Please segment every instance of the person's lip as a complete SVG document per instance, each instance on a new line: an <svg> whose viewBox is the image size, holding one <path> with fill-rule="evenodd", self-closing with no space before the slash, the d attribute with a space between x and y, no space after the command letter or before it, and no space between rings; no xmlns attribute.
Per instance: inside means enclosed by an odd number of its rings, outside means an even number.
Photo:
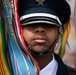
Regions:
<svg viewBox="0 0 76 75"><path fill-rule="evenodd" d="M39 43L43 43L47 42L47 38L43 36L36 36L32 39L36 42Z"/></svg>

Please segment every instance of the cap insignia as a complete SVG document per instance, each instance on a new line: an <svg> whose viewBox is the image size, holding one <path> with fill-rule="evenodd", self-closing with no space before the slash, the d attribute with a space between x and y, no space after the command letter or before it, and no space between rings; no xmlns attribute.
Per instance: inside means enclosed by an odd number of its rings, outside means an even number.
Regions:
<svg viewBox="0 0 76 75"><path fill-rule="evenodd" d="M43 2L46 0L36 0L38 3L38 5L43 5Z"/></svg>

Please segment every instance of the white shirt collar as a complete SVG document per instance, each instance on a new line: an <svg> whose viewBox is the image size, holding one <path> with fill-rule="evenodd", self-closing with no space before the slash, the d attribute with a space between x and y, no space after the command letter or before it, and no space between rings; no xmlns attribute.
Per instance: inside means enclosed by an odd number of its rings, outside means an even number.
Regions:
<svg viewBox="0 0 76 75"><path fill-rule="evenodd" d="M48 75L46 74L51 75L56 75L58 66L57 60L56 62L55 58L53 54L53 58L51 62L45 67L41 70L39 75Z"/></svg>

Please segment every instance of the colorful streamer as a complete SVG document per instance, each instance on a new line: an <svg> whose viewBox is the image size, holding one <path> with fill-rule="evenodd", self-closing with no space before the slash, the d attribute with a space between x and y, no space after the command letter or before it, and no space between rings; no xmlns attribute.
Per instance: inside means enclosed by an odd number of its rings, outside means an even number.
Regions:
<svg viewBox="0 0 76 75"><path fill-rule="evenodd" d="M25 45L24 47L24 43L21 35L19 24L20 26L19 22L17 10L17 4L18 0L12 0L8 1L10 0L2 0L3 5L2 3L3 9L3 14L7 30L8 38L8 43L7 41L8 49L9 53L12 67L13 73L15 75L25 75L23 74L28 75L38 75L39 69L38 64L27 49ZM15 11L12 10L12 6L10 1L15 4L12 4L16 7L14 9ZM23 47L24 51L22 51L22 49ZM22 45L22 48L21 47Z"/></svg>
<svg viewBox="0 0 76 75"><path fill-rule="evenodd" d="M64 24L66 25L64 27L65 31L63 35L62 36L60 47L59 53L58 53L61 58L64 56L65 52L66 45L68 37L70 32L71 26L71 19L67 24L69 25ZM66 27L67 25L67 28ZM65 28L66 28L66 29L65 29Z"/></svg>
<svg viewBox="0 0 76 75"><path fill-rule="evenodd" d="M11 75L7 62L6 55L5 44L4 40L4 36L2 27L1 18L0 19L0 75Z"/></svg>

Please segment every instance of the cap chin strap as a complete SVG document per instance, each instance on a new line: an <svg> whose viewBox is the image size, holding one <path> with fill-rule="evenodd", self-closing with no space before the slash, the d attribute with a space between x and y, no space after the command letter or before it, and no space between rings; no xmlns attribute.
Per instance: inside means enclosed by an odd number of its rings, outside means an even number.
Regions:
<svg viewBox="0 0 76 75"><path fill-rule="evenodd" d="M52 49L52 48L55 43L57 39L57 37L55 40L49 48L42 52L37 52L34 50L29 46L28 46L30 51L34 54L37 55L41 55L39 56L45 55L49 53L50 49Z"/></svg>

